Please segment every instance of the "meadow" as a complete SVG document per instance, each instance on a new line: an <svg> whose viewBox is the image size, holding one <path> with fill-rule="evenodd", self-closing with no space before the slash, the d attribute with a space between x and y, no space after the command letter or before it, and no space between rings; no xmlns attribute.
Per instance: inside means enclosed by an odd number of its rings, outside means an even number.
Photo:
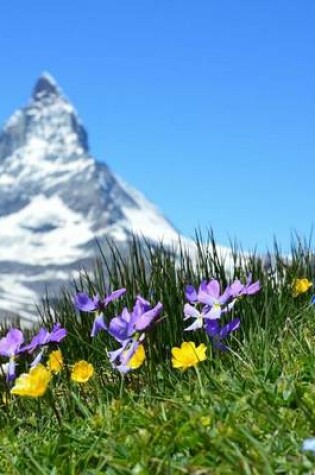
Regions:
<svg viewBox="0 0 315 475"><path fill-rule="evenodd" d="M197 235L197 256L192 260L185 250L176 255L161 245L156 248L141 245L135 238L128 253L122 254L113 243L109 243L111 258L105 258L101 251L92 275L83 271L71 290L65 290L56 303L47 297L39 314L41 328L22 333L9 327L1 330L0 350L2 368L0 408L0 474L84 474L131 475L180 474L315 474L315 444L303 442L315 435L315 311L313 295L315 260L310 243L296 238L292 244L290 258L284 258L275 242L268 265L257 253L245 254L234 244L232 254L233 266L227 267L211 233L206 240Z"/></svg>

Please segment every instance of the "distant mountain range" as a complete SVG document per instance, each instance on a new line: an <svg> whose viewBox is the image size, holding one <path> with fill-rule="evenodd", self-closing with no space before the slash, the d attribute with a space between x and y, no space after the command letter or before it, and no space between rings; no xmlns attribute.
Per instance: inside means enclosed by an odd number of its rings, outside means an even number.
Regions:
<svg viewBox="0 0 315 475"><path fill-rule="evenodd" d="M6 123L0 133L0 315L5 318L18 314L23 318L26 325L36 319L35 304L44 293L45 288L54 292L68 281L74 270L78 270L82 264L95 256L95 237L101 242L107 237L111 237L119 243L127 243L134 232L151 241L163 240L166 245L178 242L178 232L156 207L141 194L113 174L107 165L96 161L89 152L88 135L73 106L64 95L54 79L48 74L43 74L36 83L31 98L26 106L16 111Z"/></svg>

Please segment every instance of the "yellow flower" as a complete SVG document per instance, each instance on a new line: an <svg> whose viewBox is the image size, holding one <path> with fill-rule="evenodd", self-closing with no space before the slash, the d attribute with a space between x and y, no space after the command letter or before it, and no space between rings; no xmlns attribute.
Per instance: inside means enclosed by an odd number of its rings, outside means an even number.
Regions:
<svg viewBox="0 0 315 475"><path fill-rule="evenodd" d="M183 342L180 348L176 347L172 348L172 366L175 368L179 368L183 370L187 369L189 367L197 365L200 362L206 359L206 348L205 344L200 344L197 348L194 342Z"/></svg>
<svg viewBox="0 0 315 475"><path fill-rule="evenodd" d="M141 343L134 354L129 361L127 365L128 367L132 369L136 369L140 367L143 363L146 357L144 347Z"/></svg>
<svg viewBox="0 0 315 475"><path fill-rule="evenodd" d="M210 425L212 420L210 416L202 416L201 418L200 416L200 421L202 425L206 427Z"/></svg>
<svg viewBox="0 0 315 475"><path fill-rule="evenodd" d="M312 288L312 282L305 278L301 279L295 279L293 282L292 286L293 296L295 297L308 291L311 286Z"/></svg>
<svg viewBox="0 0 315 475"><path fill-rule="evenodd" d="M71 374L71 380L78 383L84 383L88 382L91 377L92 377L94 373L94 369L93 365L84 360L81 360L74 364Z"/></svg>
<svg viewBox="0 0 315 475"><path fill-rule="evenodd" d="M11 394L22 396L30 397L34 397L34 398L42 396L45 393L52 376L50 371L43 366L45 365L39 364L36 367L32 368L29 373L24 373L19 376L16 381L14 386L11 390Z"/></svg>
<svg viewBox="0 0 315 475"><path fill-rule="evenodd" d="M63 362L63 358L61 350L57 350L50 353L49 358L47 364L47 368L53 373L54 373L58 374L63 368L64 363Z"/></svg>

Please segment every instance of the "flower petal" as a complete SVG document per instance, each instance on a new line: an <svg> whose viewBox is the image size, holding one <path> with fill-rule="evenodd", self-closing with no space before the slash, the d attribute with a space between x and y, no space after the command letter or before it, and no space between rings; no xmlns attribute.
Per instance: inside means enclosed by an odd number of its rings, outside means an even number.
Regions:
<svg viewBox="0 0 315 475"><path fill-rule="evenodd" d="M135 328L138 331L142 331L148 328L151 324L154 319L159 316L163 308L163 304L159 302L155 307L147 311L141 315L138 315L134 322Z"/></svg>
<svg viewBox="0 0 315 475"><path fill-rule="evenodd" d="M21 330L13 328L12 328L8 331L6 336L0 339L0 355L7 356L9 357L14 355L18 353L20 346L24 341L24 336Z"/></svg>
<svg viewBox="0 0 315 475"><path fill-rule="evenodd" d="M201 316L200 318L196 318L195 320L189 327L185 328L184 332L185 331L194 331L202 328L203 326L203 320Z"/></svg>
<svg viewBox="0 0 315 475"><path fill-rule="evenodd" d="M111 302L119 298L124 294L126 293L126 289L124 287L113 292L107 296L106 297L103 301L105 306L106 306Z"/></svg>
<svg viewBox="0 0 315 475"><path fill-rule="evenodd" d="M88 294L84 292L79 292L81 293L77 293L74 297L74 304L76 309L80 311L91 312L95 311L98 307L97 303L98 301L99 300L91 299Z"/></svg>
<svg viewBox="0 0 315 475"><path fill-rule="evenodd" d="M214 279L212 279L207 285L207 293L212 297L216 299L218 299L220 295L220 284L218 280Z"/></svg>
<svg viewBox="0 0 315 475"><path fill-rule="evenodd" d="M184 314L186 318L197 318L201 316L200 312L194 307L191 305L187 303L184 306Z"/></svg>
<svg viewBox="0 0 315 475"><path fill-rule="evenodd" d="M107 326L105 323L103 314L101 314L95 318L93 324L92 330L91 332L91 336L94 337L102 330L106 331L107 330Z"/></svg>
<svg viewBox="0 0 315 475"><path fill-rule="evenodd" d="M220 337L223 339L227 337L230 333L235 331L236 330L240 327L240 319L238 318L236 318L232 320L227 324L221 328L220 333Z"/></svg>
<svg viewBox="0 0 315 475"><path fill-rule="evenodd" d="M185 289L185 295L187 300L191 303L196 303L197 301L197 292L194 286L190 285L187 285Z"/></svg>

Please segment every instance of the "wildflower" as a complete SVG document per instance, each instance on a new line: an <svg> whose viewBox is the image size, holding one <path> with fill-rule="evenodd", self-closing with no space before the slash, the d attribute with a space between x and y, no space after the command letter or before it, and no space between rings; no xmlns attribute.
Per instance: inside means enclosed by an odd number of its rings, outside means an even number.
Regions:
<svg viewBox="0 0 315 475"><path fill-rule="evenodd" d="M44 328L41 328L38 333L34 336L29 344L23 347L23 351L29 351L30 353L36 350L36 349L46 347L50 343L59 343L65 338L67 334L67 330L64 328L62 328L60 323L56 323L53 327L51 332ZM31 368L37 366L41 361L44 353L44 349L41 350L31 364Z"/></svg>
<svg viewBox="0 0 315 475"><path fill-rule="evenodd" d="M21 346L24 341L24 336L21 330L13 328L8 331L6 336L0 339L0 355L4 356L9 357L9 364L6 375L7 375L7 381L10 382L15 379L15 375L16 361L15 363L16 356L23 352L23 349L21 349Z"/></svg>
<svg viewBox="0 0 315 475"><path fill-rule="evenodd" d="M94 337L102 330L106 331L108 328L104 320L104 316L103 313L101 313L95 317L93 324L92 330L91 332L91 336Z"/></svg>
<svg viewBox="0 0 315 475"><path fill-rule="evenodd" d="M222 311L222 306L227 303L231 296L229 287L227 287L221 296L220 291L220 284L216 279L212 279L212 280L208 282L204 281L200 284L198 292L191 285L187 286L185 294L187 299L191 303L199 303L207 305L207 318L211 319L215 319L220 318ZM232 307L226 309L223 311L229 311Z"/></svg>
<svg viewBox="0 0 315 475"><path fill-rule="evenodd" d="M172 367L177 368L184 370L190 367L195 366L200 362L206 360L206 352L207 348L203 343L196 347L195 343L190 341L191 342L183 342L180 348L176 347L172 348Z"/></svg>
<svg viewBox="0 0 315 475"><path fill-rule="evenodd" d="M108 331L118 342L122 342L132 337L137 333L146 330L157 316L159 316L163 306L160 302L153 308L151 308L151 304L140 296L138 296L132 312L130 313L127 308L124 308L121 315L112 319L109 325Z"/></svg>
<svg viewBox="0 0 315 475"><path fill-rule="evenodd" d="M231 296L235 298L238 297L246 295L252 295L260 291L261 288L259 280L253 283L252 282L252 274L250 273L247 278L246 283L247 284L242 284L240 280L236 280L231 284L230 289Z"/></svg>
<svg viewBox="0 0 315 475"><path fill-rule="evenodd" d="M78 383L87 383L94 373L94 369L93 365L84 360L83 360L76 362L73 367L71 374L71 380Z"/></svg>
<svg viewBox="0 0 315 475"><path fill-rule="evenodd" d="M32 368L29 373L24 373L19 376L16 381L14 386L11 390L11 394L20 396L33 397L41 397L46 391L49 383L51 379L51 372L47 369L41 364L38 364L36 367Z"/></svg>
<svg viewBox="0 0 315 475"><path fill-rule="evenodd" d="M198 302L198 294L195 288L191 285L187 285L185 291L185 295L187 300L192 304L194 304Z"/></svg>
<svg viewBox="0 0 315 475"><path fill-rule="evenodd" d="M310 451L314 453L315 455L315 438L308 438L303 441L302 450L305 451Z"/></svg>
<svg viewBox="0 0 315 475"><path fill-rule="evenodd" d="M77 293L74 298L74 304L77 310L89 312L101 311L105 309L110 302L119 298L127 291L124 287L113 292L103 299L96 295L90 298L88 294L84 292Z"/></svg>
<svg viewBox="0 0 315 475"><path fill-rule="evenodd" d="M185 331L191 331L199 329L203 327L205 321L219 319L223 313L229 312L234 306L236 299L231 300L232 296L230 291L230 287L226 288L222 295L220 293L220 283L214 279L208 282L203 281L199 287L198 291L191 285L186 286L185 293L186 297L189 302L184 305L184 321L190 318L194 318L195 320L190 326L185 329ZM197 307L198 304L204 304L200 311Z"/></svg>
<svg viewBox="0 0 315 475"><path fill-rule="evenodd" d="M93 326L91 333L92 337L96 336L101 330L107 330L107 326L104 320L103 312L109 303L119 298L127 291L124 287L113 292L104 298L100 298L99 295L95 295L91 298L87 293L83 292L77 293L74 298L74 305L76 309L80 311L96 313L97 314L94 321Z"/></svg>
<svg viewBox="0 0 315 475"><path fill-rule="evenodd" d="M205 329L207 333L212 341L214 346L222 351L227 351L228 349L226 345L222 343L223 338L224 339L231 333L238 329L240 325L240 321L237 317L222 327L220 327L218 320L210 320L206 321L205 325Z"/></svg>
<svg viewBox="0 0 315 475"><path fill-rule="evenodd" d="M295 297L308 291L310 287L312 287L313 283L306 278L301 278L303 279L295 279L292 284L292 288L293 296Z"/></svg>
<svg viewBox="0 0 315 475"><path fill-rule="evenodd" d="M142 365L145 360L146 356L145 352L144 347L141 343L133 355L129 360L129 361L127 364L128 367L133 370L136 369L137 369Z"/></svg>
<svg viewBox="0 0 315 475"><path fill-rule="evenodd" d="M61 351L62 350L56 350L52 352L51 352L49 356L47 364L47 368L53 373L58 374L63 368L63 357Z"/></svg>
<svg viewBox="0 0 315 475"><path fill-rule="evenodd" d="M253 282L251 273L247 278L246 284L242 284L239 280L236 280L221 293L219 281L213 278L210 282L203 281L200 285L198 291L191 285L186 286L185 295L189 303L186 303L184 307L184 320L194 317L195 321L184 331L190 331L200 329L207 325L211 321L215 322L220 319L222 315L227 313L234 308L237 298L244 295L252 295L256 293L260 290L260 281ZM214 325L209 324L211 328L217 328L217 323L212 324ZM199 304L203 305L199 310Z"/></svg>
<svg viewBox="0 0 315 475"><path fill-rule="evenodd" d="M120 316L115 317L109 322L108 333L115 338L116 341L121 344L121 348L114 351L108 352L109 358L114 367L121 372L128 372L132 368L127 364L136 352L140 344L145 337L145 332L159 315L163 307L160 302L154 307L152 309L150 302L147 301L140 296L138 296L132 312L129 312L127 308L124 308Z"/></svg>
<svg viewBox="0 0 315 475"><path fill-rule="evenodd" d="M313 295L310 301L311 306L312 305L315 305L315 295Z"/></svg>
<svg viewBox="0 0 315 475"><path fill-rule="evenodd" d="M185 331L194 331L203 327L204 323L204 321L208 319L212 320L213 318L217 319L218 318L211 308L207 306L204 306L200 312L196 307L195 307L187 303L184 307L184 321L190 318L194 318L195 320L189 327L185 328Z"/></svg>
<svg viewBox="0 0 315 475"><path fill-rule="evenodd" d="M33 337L30 344L26 345L23 349L25 351L29 351L31 352L38 348L49 344L50 343L58 343L67 336L67 330L64 328L62 328L60 323L56 323L53 327L51 332L44 328L41 328L37 334Z"/></svg>
<svg viewBox="0 0 315 475"><path fill-rule="evenodd" d="M211 426L210 425L212 421L211 417L209 416L201 416L200 419L201 424L205 427Z"/></svg>

